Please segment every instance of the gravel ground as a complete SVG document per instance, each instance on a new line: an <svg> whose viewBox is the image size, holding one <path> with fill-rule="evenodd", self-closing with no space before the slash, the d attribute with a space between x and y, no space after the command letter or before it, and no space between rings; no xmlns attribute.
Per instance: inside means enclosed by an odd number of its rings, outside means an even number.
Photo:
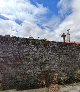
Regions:
<svg viewBox="0 0 80 92"><path fill-rule="evenodd" d="M75 85L77 86L66 86L61 88L60 92L80 92L80 86Z"/></svg>
<svg viewBox="0 0 80 92"><path fill-rule="evenodd" d="M70 85L62 86L60 87L60 91L58 92L80 92L80 84L76 84L78 85L75 84L74 85ZM1 92L48 92L46 88L41 88L43 89L37 89L29 90L19 91L14 90L16 89L12 90L0 91Z"/></svg>

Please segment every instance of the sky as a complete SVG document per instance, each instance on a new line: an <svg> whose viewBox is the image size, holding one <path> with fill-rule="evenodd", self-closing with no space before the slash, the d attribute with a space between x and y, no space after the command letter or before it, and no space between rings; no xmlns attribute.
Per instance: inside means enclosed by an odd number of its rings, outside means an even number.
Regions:
<svg viewBox="0 0 80 92"><path fill-rule="evenodd" d="M71 39L71 41L75 41L79 42L80 40L80 0L0 0L0 35L9 35L13 36L24 37L29 38L27 37L31 36L36 39L39 37L39 39L44 39L44 38L51 41L62 41L61 34L65 33L66 35L67 33L67 29L70 29Z"/></svg>

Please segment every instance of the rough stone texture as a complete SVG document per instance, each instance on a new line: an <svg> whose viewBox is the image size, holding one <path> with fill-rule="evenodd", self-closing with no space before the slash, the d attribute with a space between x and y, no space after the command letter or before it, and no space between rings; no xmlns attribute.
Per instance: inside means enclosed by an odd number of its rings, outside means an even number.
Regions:
<svg viewBox="0 0 80 92"><path fill-rule="evenodd" d="M39 82L39 76L40 76L42 71L49 71L47 70L53 71L57 73L62 76L67 76L67 78L70 74L74 74L75 72L76 71L80 69L80 45L73 43L72 44L59 42L50 41L34 39L22 38L14 37L4 36L0 36L0 84L3 89L6 89L19 87L21 88L22 86L27 87L35 85L35 84L38 85L37 83ZM48 77L47 75L46 77Z"/></svg>

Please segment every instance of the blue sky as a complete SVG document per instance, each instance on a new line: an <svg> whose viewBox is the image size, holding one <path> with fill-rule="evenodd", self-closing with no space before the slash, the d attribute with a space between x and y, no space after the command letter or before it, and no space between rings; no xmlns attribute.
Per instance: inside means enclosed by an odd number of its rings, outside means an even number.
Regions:
<svg viewBox="0 0 80 92"><path fill-rule="evenodd" d="M58 14L58 10L57 3L61 0L45 0L47 1L43 0L31 0L32 3L36 5L36 3L43 4L43 6L48 8L49 9L49 13L45 16L47 16L47 18L51 18L53 15L57 15Z"/></svg>
<svg viewBox="0 0 80 92"><path fill-rule="evenodd" d="M30 35L34 37L36 40L39 36L41 40L42 39L47 38L45 39L51 40L62 41L61 35L64 31L65 33L67 32L66 30L70 28L70 30L72 41L79 41L80 27L80 22L79 24L80 18L79 19L80 13L80 0L0 0L0 31L0 35L5 35L10 34L11 36L13 35L21 37L29 37Z"/></svg>
<svg viewBox="0 0 80 92"><path fill-rule="evenodd" d="M65 14L62 16L60 16L59 12L61 5L59 8L58 6L58 2L59 4L60 0L45 0L47 1L43 0L31 0L31 3L35 5L38 3L43 5L43 6L48 8L49 10L47 14L44 16L48 18L48 20L52 18L54 16L59 16L62 22L64 20L66 16L70 15L72 12L71 8L68 9L70 10L67 10ZM66 0L70 2L73 0Z"/></svg>

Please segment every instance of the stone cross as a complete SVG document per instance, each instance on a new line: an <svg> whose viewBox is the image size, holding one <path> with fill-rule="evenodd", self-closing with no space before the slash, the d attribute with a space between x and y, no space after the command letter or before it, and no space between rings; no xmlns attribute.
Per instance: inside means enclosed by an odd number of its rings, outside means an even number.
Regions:
<svg viewBox="0 0 80 92"><path fill-rule="evenodd" d="M63 36L63 42L65 42L65 38L66 36L64 32L61 36L62 38Z"/></svg>

